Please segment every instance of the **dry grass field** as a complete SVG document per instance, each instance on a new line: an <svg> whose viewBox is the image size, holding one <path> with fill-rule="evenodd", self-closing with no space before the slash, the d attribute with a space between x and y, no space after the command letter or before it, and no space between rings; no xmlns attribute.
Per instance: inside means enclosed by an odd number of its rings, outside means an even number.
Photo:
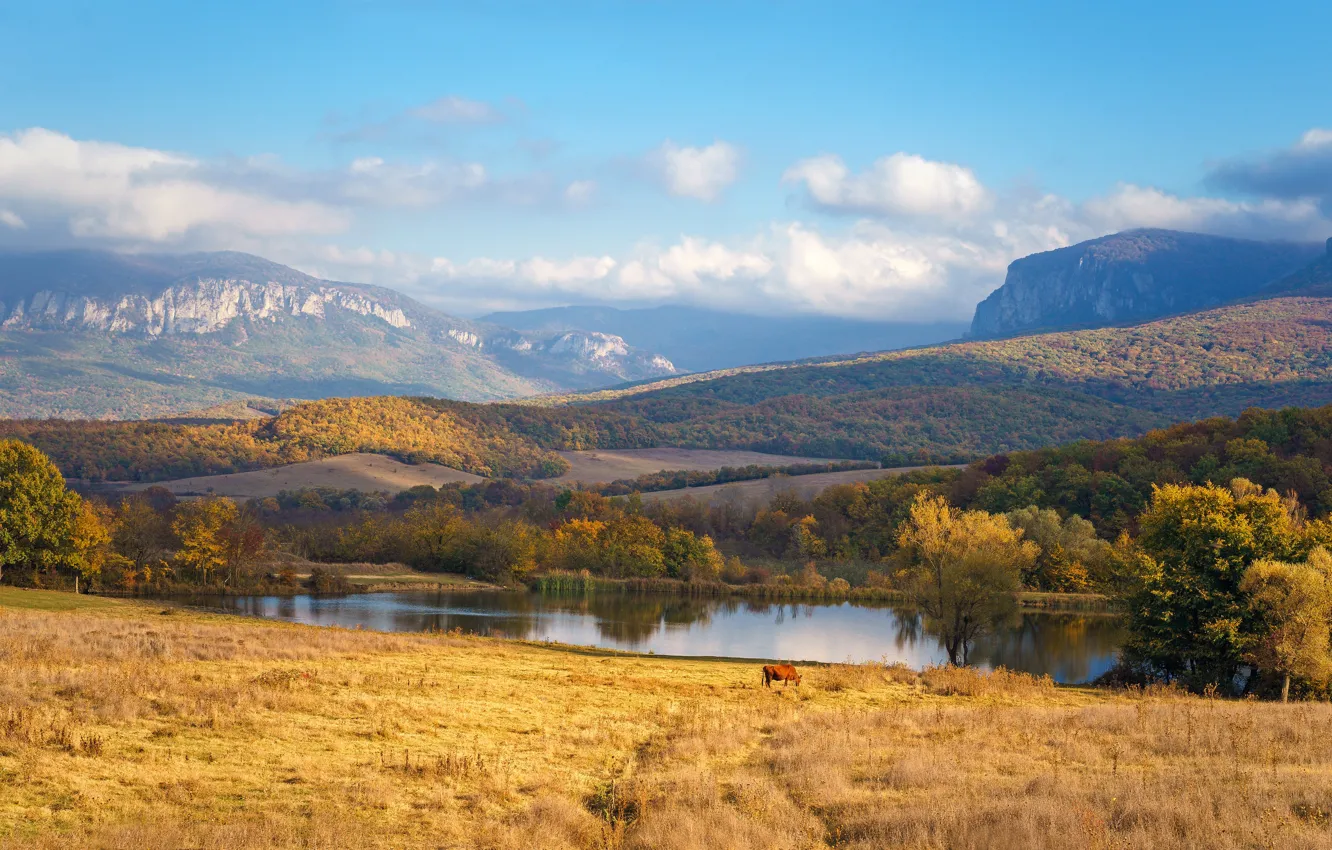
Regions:
<svg viewBox="0 0 1332 850"><path fill-rule="evenodd" d="M831 459L788 456L748 451L733 451L667 448L646 449L565 451L557 453L571 464L571 469L556 480L561 482L604 483L667 470L708 471L728 466L741 467L749 465L772 466L785 466L794 464L826 462Z"/></svg>
<svg viewBox="0 0 1332 850"><path fill-rule="evenodd" d="M342 490L385 491L393 493L424 484L435 486L451 482L475 483L484 479L478 476L433 463L410 465L386 456L366 453L355 453L326 459L249 472L187 478L149 484L122 485L106 488L127 491L141 490L151 486L162 486L179 495L196 495L209 494L247 499L274 496L282 491L323 486Z"/></svg>
<svg viewBox="0 0 1332 850"><path fill-rule="evenodd" d="M808 668L802 688L763 689L754 664L647 657L447 635L391 635L277 624L184 612L142 604L0 588L0 848L677 848L1318 848L1332 846L1332 709L1327 704L1274 704L1058 687L1023 675L839 665Z"/></svg>

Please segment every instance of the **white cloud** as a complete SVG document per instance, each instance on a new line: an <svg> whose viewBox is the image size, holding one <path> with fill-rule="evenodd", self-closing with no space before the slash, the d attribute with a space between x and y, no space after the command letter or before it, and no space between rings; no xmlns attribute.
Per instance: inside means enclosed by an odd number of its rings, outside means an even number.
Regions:
<svg viewBox="0 0 1332 850"><path fill-rule="evenodd" d="M926 215L944 217L968 216L987 208L991 202L990 194L971 170L956 164L928 160L916 155L899 152L879 159L865 172L853 174L840 157L833 155L818 156L798 162L783 174L783 183L803 183L814 203L829 210L892 215Z"/></svg>
<svg viewBox="0 0 1332 850"><path fill-rule="evenodd" d="M457 309L529 307L578 302L643 303L682 302L744 312L831 314L849 317L907 320L969 319L976 303L1002 282L1008 263L1018 258L1132 227L1164 227L1243 235L1302 236L1332 228L1311 203L1268 200L1250 203L1203 197L1182 197L1154 188L1123 184L1106 195L1079 204L1053 194L987 194L989 206L959 220L924 216L890 224L880 219L861 219L845 231L824 231L798 221L776 224L744 242L723 242L689 234L665 246L643 245L621 256L515 260L483 258L460 263L436 259L433 272L414 277L410 284L419 297Z"/></svg>
<svg viewBox="0 0 1332 850"><path fill-rule="evenodd" d="M504 114L490 104L454 95L448 95L407 111L410 116L434 123L455 124L488 124L499 123L505 120Z"/></svg>
<svg viewBox="0 0 1332 850"><path fill-rule="evenodd" d="M19 230L27 229L27 224L19 215L8 209L0 209L0 223L12 229Z"/></svg>
<svg viewBox="0 0 1332 850"><path fill-rule="evenodd" d="M578 180L568 184L564 191L564 199L573 206L582 206L591 202L597 192L597 185L595 181L589 180Z"/></svg>
<svg viewBox="0 0 1332 850"><path fill-rule="evenodd" d="M649 166L655 170L669 193L676 196L693 198L704 201L712 201L718 198L723 190L737 180L741 156L738 148L724 141L717 141L706 147L682 147L668 140L646 158Z"/></svg>
<svg viewBox="0 0 1332 850"><path fill-rule="evenodd" d="M1318 128L1312 128L1304 133L1297 144L1297 147L1308 149L1315 148L1321 148L1332 145L1332 129Z"/></svg>
<svg viewBox="0 0 1332 850"><path fill-rule="evenodd" d="M364 157L352 161L339 188L340 197L354 204L365 204L374 206L419 208L438 205L464 195L473 194L491 185L487 170L479 163L453 163L391 164L378 157Z"/></svg>
<svg viewBox="0 0 1332 850"><path fill-rule="evenodd" d="M198 160L162 151L100 142L79 141L42 128L0 136L0 199L23 211L27 220L50 217L65 221L73 236L165 242L199 231L264 236L337 233L350 224L348 213L317 201L281 199L205 181Z"/></svg>

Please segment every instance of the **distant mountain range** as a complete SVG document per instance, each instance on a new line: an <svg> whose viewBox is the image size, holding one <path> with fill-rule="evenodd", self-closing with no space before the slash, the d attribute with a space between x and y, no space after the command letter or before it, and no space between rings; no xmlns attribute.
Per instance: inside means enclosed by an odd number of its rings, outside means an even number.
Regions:
<svg viewBox="0 0 1332 850"><path fill-rule="evenodd" d="M501 325L544 332L579 330L617 335L635 346L662 354L684 371L703 371L751 364L788 361L856 352L890 350L933 344L960 338L968 328L966 322L911 323L862 321L820 316L768 317L730 313L680 306L628 309L594 306L571 306L537 310L493 313L481 319Z"/></svg>
<svg viewBox="0 0 1332 850"><path fill-rule="evenodd" d="M1124 232L1015 260L1009 267L1005 283L977 306L969 334L976 339L1039 331L1133 323L1207 308L1250 297L1309 263L1324 252L1321 244L1253 241L1157 229L1143 229Z"/></svg>
<svg viewBox="0 0 1332 850"><path fill-rule="evenodd" d="M1065 331L786 363L751 365L653 380L516 404L479 404L387 398L303 405L268 423L181 425L90 423L0 423L0 433L37 441L71 472L149 479L171 473L271 465L310 455L360 451L438 458L494 474L533 475L559 471L550 450L674 447L753 450L792 455L873 459L893 465L953 461L1080 440L1136 435L1178 422L1240 414L1248 408L1312 407L1332 404L1332 254L1327 250L1313 262L1235 303L1132 325ZM1084 459L1067 470L1067 490L1088 501L1119 486L1090 446ZM234 411L229 405L195 418L204 422L278 410L275 406ZM1282 472L1312 487L1298 463ZM346 309L359 323L370 320L358 310ZM1149 451L1132 462L1155 463ZM1228 462L1241 462L1247 446ZM66 322L58 311L49 321Z"/></svg>
<svg viewBox="0 0 1332 850"><path fill-rule="evenodd" d="M0 417L61 416L139 418L175 413L248 397L297 398L378 394L423 394L481 401L600 386L674 374L677 368L665 357L631 346L618 336L601 332L524 331L452 317L386 288L321 280L255 256L231 252L179 255L130 256L106 252L71 251L0 255Z"/></svg>

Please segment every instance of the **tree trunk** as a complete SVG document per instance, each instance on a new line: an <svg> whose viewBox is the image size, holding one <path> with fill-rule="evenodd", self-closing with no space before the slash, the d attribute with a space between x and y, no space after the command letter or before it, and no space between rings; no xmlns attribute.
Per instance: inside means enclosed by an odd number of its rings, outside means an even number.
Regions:
<svg viewBox="0 0 1332 850"><path fill-rule="evenodd" d="M1281 693L1281 698L1283 703L1288 703L1288 698L1291 678L1289 674L1285 674L1283 681L1283 685Z"/></svg>

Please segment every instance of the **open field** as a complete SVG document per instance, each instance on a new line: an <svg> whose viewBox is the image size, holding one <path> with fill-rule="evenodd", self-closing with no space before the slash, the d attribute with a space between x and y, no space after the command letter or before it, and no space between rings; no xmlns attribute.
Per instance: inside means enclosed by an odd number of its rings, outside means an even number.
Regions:
<svg viewBox="0 0 1332 850"><path fill-rule="evenodd" d="M396 492L424 484L435 486L451 482L476 483L484 478L434 463L406 464L381 454L354 453L321 460L247 472L179 479L151 484L109 485L103 489L125 492L145 489L151 486L162 486L179 495L211 494L239 498L261 498L275 495L281 491L324 486L342 490L351 489Z"/></svg>
<svg viewBox="0 0 1332 850"><path fill-rule="evenodd" d="M642 494L643 501L656 501L666 499L676 499L687 496L714 504L730 501L762 504L779 492L792 492L803 498L810 498L829 486L853 482L874 480L926 468L917 466L882 469L851 470L795 476L783 476L682 489L651 492Z"/></svg>
<svg viewBox="0 0 1332 850"><path fill-rule="evenodd" d="M132 492L159 485L178 495L210 494L245 499L273 496L282 491L323 486L339 489L379 490L395 493L424 483L436 487L449 482L477 483L485 478L433 463L407 464L382 454L356 453L319 460L248 472L186 478L154 483L110 484L98 485L102 492ZM747 451L721 451L664 448L635 450L558 452L572 465L569 472L552 481L567 484L608 482L666 470L711 470L726 466L764 465L781 466L809 462L824 462L828 459L783 456ZM864 475L864 471L831 475Z"/></svg>
<svg viewBox="0 0 1332 850"><path fill-rule="evenodd" d="M917 674L877 665L808 667L802 688L763 690L754 664L648 657L445 635L391 635L283 625L118 602L8 590L0 598L0 847L231 848L271 847L630 848L975 848L1332 847L1332 706L1267 704L1062 688L1022 676L944 669Z"/></svg>
<svg viewBox="0 0 1332 850"><path fill-rule="evenodd" d="M728 466L741 467L749 465L772 466L827 462L833 459L788 456L748 451L732 451L668 448L644 449L565 451L557 453L572 465L569 471L555 480L561 482L604 483L662 471L706 471Z"/></svg>

